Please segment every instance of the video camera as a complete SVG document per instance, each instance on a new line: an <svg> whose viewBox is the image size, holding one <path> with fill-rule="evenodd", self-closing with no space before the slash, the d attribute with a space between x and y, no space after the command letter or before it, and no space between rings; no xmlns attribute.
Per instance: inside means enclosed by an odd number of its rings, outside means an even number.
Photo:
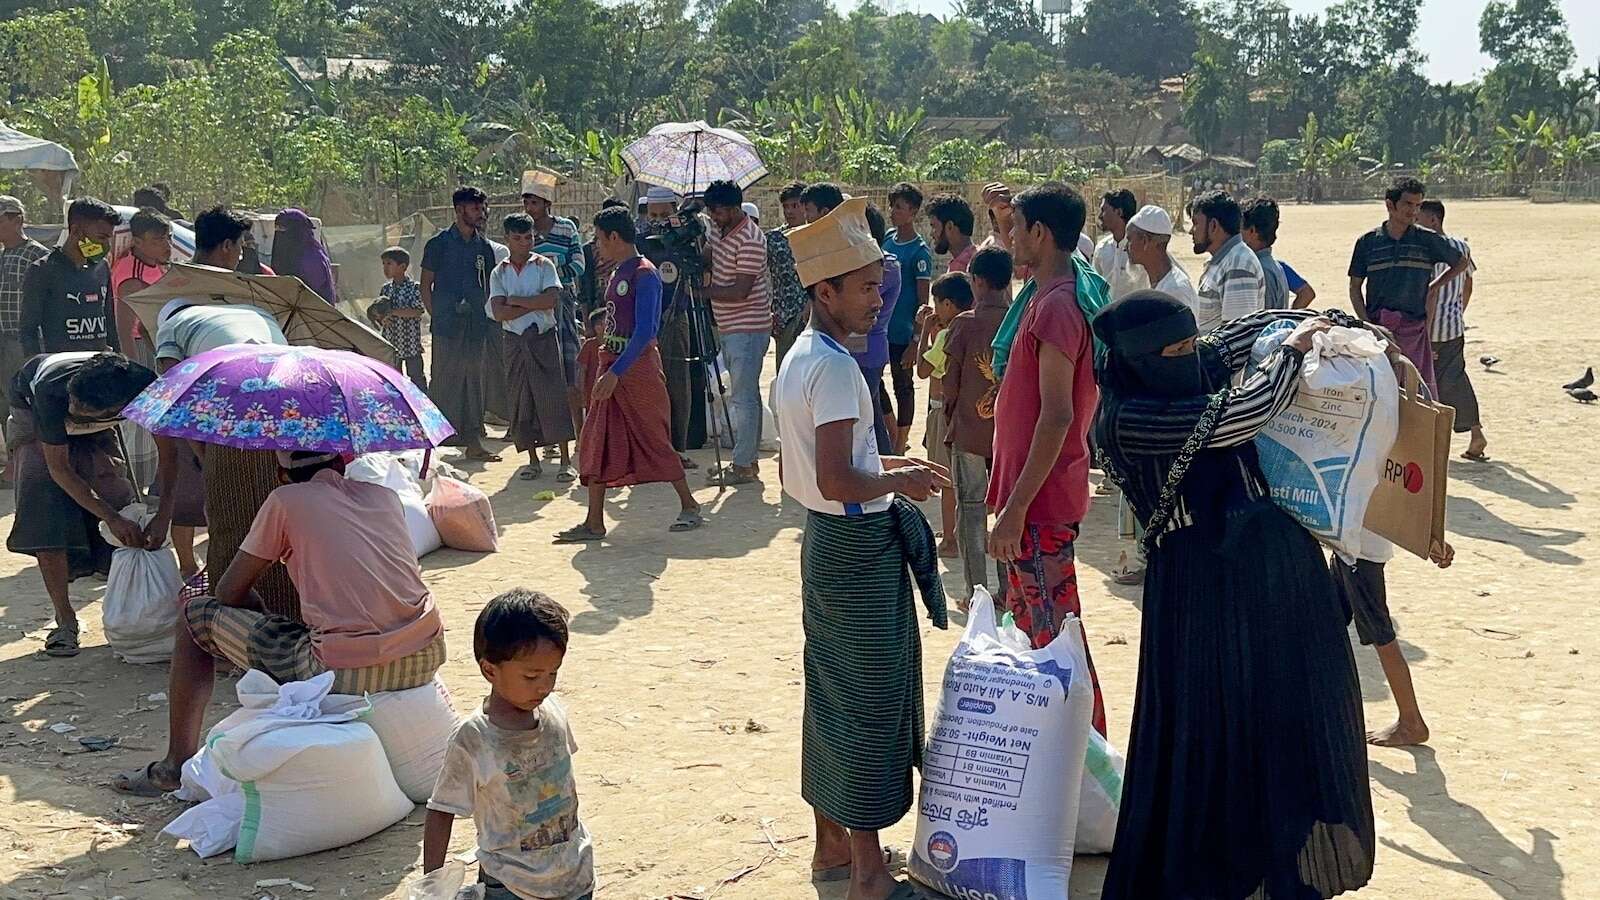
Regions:
<svg viewBox="0 0 1600 900"><path fill-rule="evenodd" d="M706 267L702 252L705 236L705 226L701 215L703 207L698 200L687 203L663 223L654 224L653 232L643 238L642 254L656 266L664 284L673 285L683 278L691 284L698 283Z"/></svg>

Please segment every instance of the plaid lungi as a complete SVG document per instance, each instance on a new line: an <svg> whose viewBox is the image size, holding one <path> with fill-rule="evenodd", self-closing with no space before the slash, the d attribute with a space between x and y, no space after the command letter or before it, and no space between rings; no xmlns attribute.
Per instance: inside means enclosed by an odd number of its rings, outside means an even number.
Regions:
<svg viewBox="0 0 1600 900"><path fill-rule="evenodd" d="M313 653L310 630L302 623L256 610L225 606L214 597L202 596L191 600L183 607L185 622L197 646L244 669L260 669L280 683L307 680L330 670ZM357 695L410 689L428 683L446 660L446 646L442 633L419 651L384 664L354 669L336 669L332 693Z"/></svg>

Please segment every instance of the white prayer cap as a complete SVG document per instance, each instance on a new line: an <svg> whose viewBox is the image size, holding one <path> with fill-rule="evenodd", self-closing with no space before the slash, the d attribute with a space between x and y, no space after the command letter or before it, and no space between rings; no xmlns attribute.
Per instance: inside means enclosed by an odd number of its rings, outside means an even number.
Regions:
<svg viewBox="0 0 1600 900"><path fill-rule="evenodd" d="M668 188L653 185L648 188L645 197L646 202L651 204L662 203L668 203L676 205L679 201L679 196Z"/></svg>
<svg viewBox="0 0 1600 900"><path fill-rule="evenodd" d="M754 202L746 201L742 203L742 211L749 217L759 223L761 216L759 208Z"/></svg>
<svg viewBox="0 0 1600 900"><path fill-rule="evenodd" d="M1154 205L1147 205L1142 208L1129 220L1128 225L1137 228L1146 233L1154 235L1170 236L1173 232L1173 222L1169 213L1161 207Z"/></svg>

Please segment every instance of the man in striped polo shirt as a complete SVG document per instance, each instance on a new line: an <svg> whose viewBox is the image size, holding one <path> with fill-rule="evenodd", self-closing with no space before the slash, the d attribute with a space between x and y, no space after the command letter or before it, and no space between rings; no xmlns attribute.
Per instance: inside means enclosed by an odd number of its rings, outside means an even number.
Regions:
<svg viewBox="0 0 1600 900"><path fill-rule="evenodd" d="M1226 323L1266 308L1266 292L1262 267L1255 253L1244 243L1241 233L1241 208L1232 197L1221 191L1212 191L1196 197L1191 206L1193 248L1195 253L1211 255L1198 286L1199 306L1194 310L1200 334L1208 333Z"/></svg>
<svg viewBox="0 0 1600 900"><path fill-rule="evenodd" d="M708 186L704 196L707 213L715 226L708 239L711 262L708 293L719 332L722 352L730 377L729 407L734 435L733 463L723 471L710 473L711 483L727 486L756 482L758 469L756 456L761 436L762 417L759 381L772 326L772 311L769 298L766 239L759 227L743 210L743 190L730 181L715 181Z"/></svg>
<svg viewBox="0 0 1600 900"><path fill-rule="evenodd" d="M1443 227L1445 212L1444 204L1437 200L1425 200L1419 207L1418 224L1438 232L1468 259L1467 269L1444 283L1439 290L1436 312L1430 334L1440 401L1456 410L1455 433L1470 433L1469 444L1461 457L1475 461L1485 461L1487 443L1481 423L1478 401L1467 372L1464 345L1464 313L1473 296L1475 264L1471 259L1470 250L1465 240L1445 233ZM1438 263L1434 269L1434 277L1442 276L1448 267Z"/></svg>

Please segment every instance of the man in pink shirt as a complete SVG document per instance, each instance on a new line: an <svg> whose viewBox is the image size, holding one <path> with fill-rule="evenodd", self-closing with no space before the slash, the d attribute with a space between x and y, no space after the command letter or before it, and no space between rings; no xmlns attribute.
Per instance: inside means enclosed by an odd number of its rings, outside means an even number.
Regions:
<svg viewBox="0 0 1600 900"><path fill-rule="evenodd" d="M966 199L954 194L940 194L931 199L925 207L931 231L931 244L935 253L951 257L948 267L949 272L966 272L977 248L972 239L975 222L974 213Z"/></svg>
<svg viewBox="0 0 1600 900"><path fill-rule="evenodd" d="M1076 299L1076 267L1072 257L1087 213L1083 197L1066 185L1052 182L1024 191L1015 198L1011 247L1017 263L1031 267L1038 289L1029 300L1012 337L995 408L993 462L986 505L998 516L989 538L989 554L1008 567L1007 605L1036 648L1046 646L1058 633L1067 614L1081 615L1075 568L1074 541L1089 504L1087 433L1099 399L1093 373L1093 343L1089 325ZM1097 731L1106 731L1103 704L1091 661L1090 674L1094 687L1094 721ZM1007 333L1003 326L996 347Z"/></svg>
<svg viewBox="0 0 1600 900"><path fill-rule="evenodd" d="M333 693L356 694L404 690L428 683L446 658L442 624L427 587L423 583L398 496L386 487L345 479L341 454L280 451L277 455L283 484L270 494L212 596L194 598L183 605L183 627L176 628L169 684L169 745L165 758L115 778L114 789L142 796L157 796L178 786L180 767L197 751L205 709L211 695L216 658L223 658L242 668L262 670L282 684L334 671ZM269 567L282 560L299 595L304 624L265 613L251 586Z"/></svg>

